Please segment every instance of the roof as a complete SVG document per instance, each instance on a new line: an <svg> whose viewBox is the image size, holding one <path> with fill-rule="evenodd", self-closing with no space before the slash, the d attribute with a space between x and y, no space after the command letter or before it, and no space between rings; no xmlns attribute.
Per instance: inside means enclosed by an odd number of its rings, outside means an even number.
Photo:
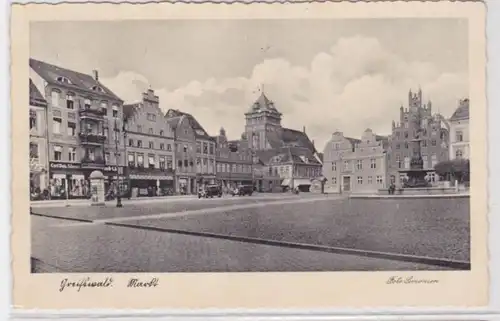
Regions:
<svg viewBox="0 0 500 321"><path fill-rule="evenodd" d="M55 84L64 86L76 90L83 91L90 94L95 94L117 100L124 101L106 87L100 82L94 79L91 75L85 74L50 64L30 58L29 63L30 67L46 81L50 84ZM57 77L64 77L70 81L70 83L65 83L58 81ZM103 92L99 91L95 91L91 88L98 86L103 89Z"/></svg>
<svg viewBox="0 0 500 321"><path fill-rule="evenodd" d="M255 154L263 164L269 164L274 159L279 163L285 163L290 162L306 164L312 164L321 165L321 163L317 160L312 151L306 148L300 147L282 147L277 149L256 151Z"/></svg>
<svg viewBox="0 0 500 321"><path fill-rule="evenodd" d="M134 115L135 110L140 107L140 103L134 103L136 104L131 104L123 105L123 110L124 118L127 119Z"/></svg>
<svg viewBox="0 0 500 321"><path fill-rule="evenodd" d="M179 116L175 117L171 117L169 118L165 117L165 118L167 122L171 127L174 131L176 129L180 122L182 118L182 116Z"/></svg>
<svg viewBox="0 0 500 321"><path fill-rule="evenodd" d="M463 99L465 100L461 100L459 106L455 111L450 119L450 121L465 119L469 119L469 99Z"/></svg>
<svg viewBox="0 0 500 321"><path fill-rule="evenodd" d="M348 140L350 140L348 141L352 144L350 145L357 146L355 145L361 142L361 140L359 139L348 137L343 137Z"/></svg>
<svg viewBox="0 0 500 321"><path fill-rule="evenodd" d="M253 103L249 111L250 113L253 112L260 110L268 110L277 113L279 113L275 107L273 102L262 92L258 99Z"/></svg>
<svg viewBox="0 0 500 321"><path fill-rule="evenodd" d="M31 106L35 106L46 107L47 103L40 92L34 84L32 80L30 78L29 83L29 96L30 104Z"/></svg>
<svg viewBox="0 0 500 321"><path fill-rule="evenodd" d="M165 116L166 119L172 118L184 116L187 118L191 127L194 131L195 135L196 138L210 140L215 142L215 138L212 136L210 136L196 119L194 116L188 113L182 112L179 110L169 109L171 110L168 110Z"/></svg>

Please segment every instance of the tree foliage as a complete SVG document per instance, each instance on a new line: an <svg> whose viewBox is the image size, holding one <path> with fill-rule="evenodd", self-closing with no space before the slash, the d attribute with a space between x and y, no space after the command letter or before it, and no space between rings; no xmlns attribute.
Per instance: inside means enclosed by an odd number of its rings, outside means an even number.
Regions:
<svg viewBox="0 0 500 321"><path fill-rule="evenodd" d="M452 159L454 160L443 161L435 165L434 169L439 176L443 177L448 180L458 180L459 183L466 181L469 181L470 173L470 163L468 159Z"/></svg>

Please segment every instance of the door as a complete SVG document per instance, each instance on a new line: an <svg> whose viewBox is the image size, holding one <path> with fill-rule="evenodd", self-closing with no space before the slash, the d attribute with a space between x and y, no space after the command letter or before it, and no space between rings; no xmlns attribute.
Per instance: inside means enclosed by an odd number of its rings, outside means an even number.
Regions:
<svg viewBox="0 0 500 321"><path fill-rule="evenodd" d="M349 176L343 176L343 191L346 192L350 192L351 188L351 177Z"/></svg>

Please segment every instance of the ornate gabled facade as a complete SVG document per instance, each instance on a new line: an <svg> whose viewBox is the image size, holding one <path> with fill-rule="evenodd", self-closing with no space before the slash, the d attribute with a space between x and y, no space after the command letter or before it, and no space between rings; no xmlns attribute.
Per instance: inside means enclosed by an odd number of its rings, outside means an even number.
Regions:
<svg viewBox="0 0 500 321"><path fill-rule="evenodd" d="M68 193L69 198L89 198L90 192L88 179L91 172L97 169L103 172L106 179L105 186L109 186L111 182L116 179L119 166L123 166L123 160L122 109L123 101L100 82L98 72L94 70L92 75L85 74L36 60L29 59L30 77L33 84L47 104L46 124L47 128L47 153L49 165L48 172L50 180L49 187L51 198L66 198Z"/></svg>
<svg viewBox="0 0 500 321"><path fill-rule="evenodd" d="M240 145L238 141L228 141L225 130L221 127L219 134L216 138L216 172L217 180L222 184L223 189L230 190L240 184L247 184L252 185L253 177L253 172L252 155L250 149Z"/></svg>
<svg viewBox="0 0 500 321"><path fill-rule="evenodd" d="M392 121L392 133L390 136L389 165L391 174L391 179L397 185L401 184L404 179L405 175L400 175L399 170L410 168L410 161L414 151L411 148L411 142L419 133L421 140L421 150L424 169L428 169L432 170L436 164L449 158L449 134L448 130L441 120L442 117L438 114L432 114L432 104L429 100L427 104L423 103L421 90L414 94L410 89L408 96L408 108L400 107L400 118L398 123ZM427 177L431 182L435 182L437 177L431 172ZM417 123L414 119L420 119Z"/></svg>
<svg viewBox="0 0 500 321"><path fill-rule="evenodd" d="M470 155L469 139L469 99L460 100L459 105L449 120L450 130L450 142L449 155L450 159L460 158L469 159Z"/></svg>
<svg viewBox="0 0 500 321"><path fill-rule="evenodd" d="M271 100L262 92L259 97L252 105L250 109L245 115L246 122L245 131L242 136L242 140L240 144L249 148L254 156L253 160L255 164L262 167L258 172L267 174L270 179L256 179L255 183L258 190L266 190L280 188L288 189L298 187L305 191L311 186L311 180L321 176L321 162L314 145L307 136L305 128L301 131L285 128L281 126L282 115ZM276 186L276 177L279 177L279 186Z"/></svg>
<svg viewBox="0 0 500 321"><path fill-rule="evenodd" d="M142 102L134 104L124 105L124 117L126 133L126 140L127 168L132 197L139 196L146 196L167 195L174 192L175 188L174 182L175 170L174 137L174 133L170 125L166 120L159 106L159 98L155 95L153 90L149 89L146 93L143 93Z"/></svg>
<svg viewBox="0 0 500 321"><path fill-rule="evenodd" d="M196 166L196 185L212 184L215 183L216 175L215 154L215 144L216 146L215 138L209 135L193 115L174 109L169 109L165 116L167 119L176 117L185 116L194 133L196 141L196 158L195 162ZM176 148L178 152L184 152L184 145L177 144ZM189 167L190 163L188 163Z"/></svg>
<svg viewBox="0 0 500 321"><path fill-rule="evenodd" d="M323 153L323 174L326 179L325 187L325 191L333 193L351 192L356 193L371 193L387 186L388 172L388 164L387 151L389 147L389 142L388 137L374 134L371 129L366 129L362 134L361 139L357 139L345 136L340 132L335 132L327 143Z"/></svg>

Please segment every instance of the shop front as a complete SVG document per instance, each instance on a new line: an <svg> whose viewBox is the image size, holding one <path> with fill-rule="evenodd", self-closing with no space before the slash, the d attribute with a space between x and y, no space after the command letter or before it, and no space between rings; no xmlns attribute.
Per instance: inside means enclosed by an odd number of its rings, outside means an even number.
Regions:
<svg viewBox="0 0 500 321"><path fill-rule="evenodd" d="M177 176L176 192L181 195L194 194L198 193L197 192L196 176L194 175L191 176L187 175L182 175Z"/></svg>
<svg viewBox="0 0 500 321"><path fill-rule="evenodd" d="M173 195L175 190L174 177L173 171L167 171L152 169L130 169L129 172L128 179L131 191L131 197L145 197L164 196Z"/></svg>

